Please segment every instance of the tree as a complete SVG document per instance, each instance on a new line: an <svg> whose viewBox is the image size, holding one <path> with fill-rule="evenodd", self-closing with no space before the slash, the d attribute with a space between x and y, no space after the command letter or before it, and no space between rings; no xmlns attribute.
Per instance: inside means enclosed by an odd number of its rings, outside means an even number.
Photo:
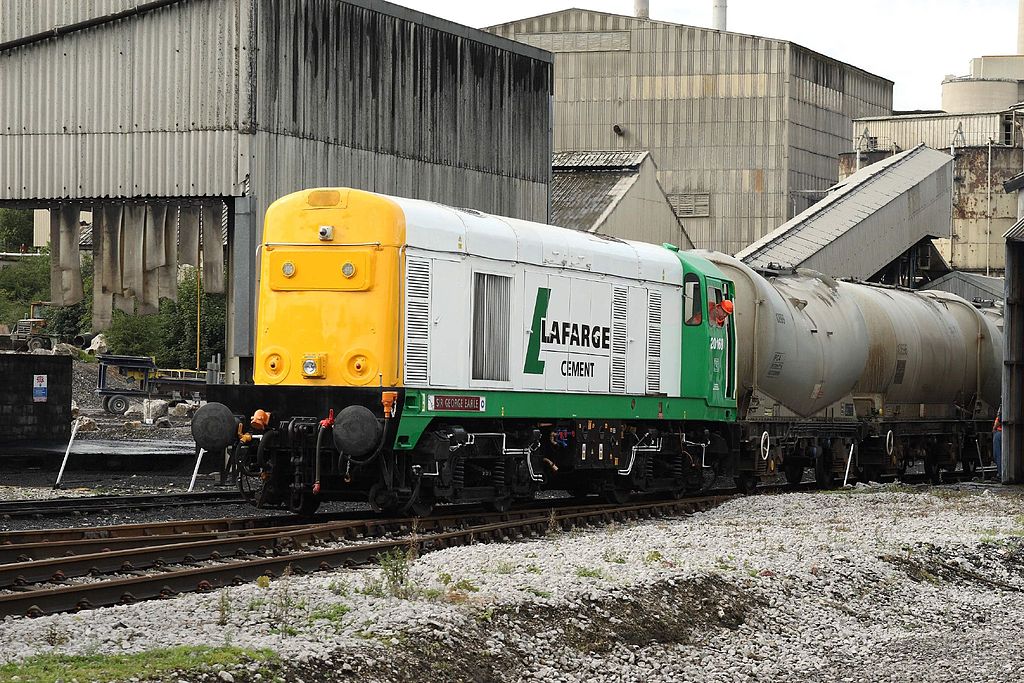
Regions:
<svg viewBox="0 0 1024 683"><path fill-rule="evenodd" d="M0 323L12 325L18 320L29 316L30 302L48 299L50 291L50 261L49 254L20 257L16 263L0 269Z"/></svg>
<svg viewBox="0 0 1024 683"><path fill-rule="evenodd" d="M11 252L20 252L23 246L27 250L31 250L33 245L33 213L29 210L21 210L0 208L0 251Z"/></svg>

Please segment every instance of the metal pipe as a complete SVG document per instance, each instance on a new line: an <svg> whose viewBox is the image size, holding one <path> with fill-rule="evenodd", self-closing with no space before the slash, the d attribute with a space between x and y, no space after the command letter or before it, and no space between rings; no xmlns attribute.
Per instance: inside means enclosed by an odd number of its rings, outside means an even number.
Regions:
<svg viewBox="0 0 1024 683"><path fill-rule="evenodd" d="M195 464L194 469L190 482L189 486L187 490L189 493L193 492L197 477L200 466L205 450L200 448L198 452L197 459Z"/></svg>
<svg viewBox="0 0 1024 683"><path fill-rule="evenodd" d="M848 478L850 470L855 446L855 442L850 444L850 449L846 466L843 484L845 488L848 484Z"/></svg>
<svg viewBox="0 0 1024 683"><path fill-rule="evenodd" d="M992 227L992 149L993 141L990 136L988 143L987 194L987 210L986 255L986 276L990 276L991 229Z"/></svg>
<svg viewBox="0 0 1024 683"><path fill-rule="evenodd" d="M55 483L53 487L55 489L61 488L60 487L63 475L68 461L71 448L77 432L79 428L81 418L77 418L73 421L71 434L67 448Z"/></svg>
<svg viewBox="0 0 1024 683"><path fill-rule="evenodd" d="M713 21L712 26L715 30L722 31L727 30L727 0L713 0Z"/></svg>
<svg viewBox="0 0 1024 683"><path fill-rule="evenodd" d="M1018 9L1018 21L1017 44L1017 55L1024 55L1024 0L1019 0Z"/></svg>

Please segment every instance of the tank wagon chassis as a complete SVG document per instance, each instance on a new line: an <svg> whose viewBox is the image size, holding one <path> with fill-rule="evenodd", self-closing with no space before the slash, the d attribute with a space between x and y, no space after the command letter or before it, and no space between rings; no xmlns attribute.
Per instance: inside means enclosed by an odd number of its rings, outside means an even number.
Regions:
<svg viewBox="0 0 1024 683"><path fill-rule="evenodd" d="M257 507L284 507L303 515L313 514L323 501L368 501L375 511L419 515L428 514L436 502L484 501L499 512L546 489L567 490L577 496L597 494L613 502L625 502L634 492L681 496L704 491L717 477L734 473L733 432L721 424L662 420L498 419L468 415L422 414L429 393L422 390L325 387L321 389L223 385L210 388L212 402L198 412L192 426L198 442L229 453L244 496ZM475 410L484 396L444 396ZM265 407L287 405L290 415L280 417ZM751 472L737 476L756 482ZM245 414L234 414L227 404Z"/></svg>

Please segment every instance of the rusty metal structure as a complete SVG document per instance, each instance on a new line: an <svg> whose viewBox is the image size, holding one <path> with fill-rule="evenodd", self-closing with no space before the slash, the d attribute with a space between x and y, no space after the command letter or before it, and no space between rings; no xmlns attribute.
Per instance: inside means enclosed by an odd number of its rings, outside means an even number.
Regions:
<svg viewBox="0 0 1024 683"><path fill-rule="evenodd" d="M542 50L377 0L81 0L12 0L0 7L0 205L51 210L51 245L68 245L56 260L55 288L65 301L86 294L73 289L79 211L91 209L99 215L93 236L117 237L119 260L97 277L99 310L120 305L127 310L159 301L177 264L203 261L205 283L224 281L221 262L227 265L229 375L242 382L250 376L257 269L255 255L266 207L280 196L307 186L348 185L540 221L548 219L552 57ZM227 229L226 250L218 237Z"/></svg>
<svg viewBox="0 0 1024 683"><path fill-rule="evenodd" d="M949 114L938 112L858 119L853 122L852 150L840 154L840 176L844 178L864 167L922 143L955 156L950 184L952 219L943 226L935 226L937 238L934 242L941 255L953 268L997 277L1003 270L1003 234L1017 219L1016 199L1000 191L1002 184L1020 171L1021 165L1020 115L1011 110L963 114Z"/></svg>
<svg viewBox="0 0 1024 683"><path fill-rule="evenodd" d="M836 156L847 149L851 119L892 113L892 82L788 41L648 19L642 2L636 17L579 9L564 10L490 27L492 33L551 51L555 54L554 151L649 151L658 168L658 178L673 203L684 228L697 246L735 253L815 203L838 178ZM724 1L717 4L721 22L725 22Z"/></svg>

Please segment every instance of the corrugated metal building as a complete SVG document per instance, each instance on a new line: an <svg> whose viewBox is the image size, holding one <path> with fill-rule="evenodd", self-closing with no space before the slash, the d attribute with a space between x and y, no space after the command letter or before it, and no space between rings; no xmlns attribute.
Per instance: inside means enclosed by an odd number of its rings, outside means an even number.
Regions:
<svg viewBox="0 0 1024 683"><path fill-rule="evenodd" d="M181 205L214 201L227 205L229 218L229 357L251 355L255 249L265 208L280 195L308 186L345 185L472 208L537 221L547 220L551 154L549 121L552 86L551 55L538 49L377 0L86 0L8 0L0 8L0 204L53 209L57 202L88 208L119 200Z"/></svg>
<svg viewBox="0 0 1024 683"><path fill-rule="evenodd" d="M493 33L555 52L554 150L649 150L658 166L660 180L690 237L698 246L734 253L813 204L838 179L837 155L848 148L848 127L854 118L892 113L892 82L787 41L573 8L488 28Z"/></svg>
<svg viewBox="0 0 1024 683"><path fill-rule="evenodd" d="M1006 258L1004 344L1003 402L1002 407L1003 429L1002 445L1003 481L1007 483L1024 483L1024 216L1005 233L1006 245Z"/></svg>
<svg viewBox="0 0 1024 683"><path fill-rule="evenodd" d="M937 290L955 294L969 301L983 301L1002 302L1004 295L1005 283L1003 277L990 277L962 271L953 271L925 285L922 289Z"/></svg>
<svg viewBox="0 0 1024 683"><path fill-rule="evenodd" d="M657 178L657 167L647 152L562 152L554 155L551 194L551 223L563 227L623 239L629 239L659 244L670 243L686 250L693 247Z"/></svg>
<svg viewBox="0 0 1024 683"><path fill-rule="evenodd" d="M952 221L944 227L936 226L938 237L934 243L943 257L956 269L986 274L1000 274L1004 267L1004 240L1002 236L1017 218L1017 199L1000 191L1003 183L1021 170L1021 135L1019 129L1020 117L1010 110L963 114L949 114L938 112L858 119L853 122L852 150L840 155L840 176L845 177L857 169L902 150L923 144L935 149L955 152Z"/></svg>
<svg viewBox="0 0 1024 683"><path fill-rule="evenodd" d="M847 277L913 287L920 272L949 270L944 264L932 263L927 248L934 233L934 226L948 223L951 156L921 145L863 169L838 184L827 197L762 239L737 253L737 257L753 269L808 268L836 277Z"/></svg>

